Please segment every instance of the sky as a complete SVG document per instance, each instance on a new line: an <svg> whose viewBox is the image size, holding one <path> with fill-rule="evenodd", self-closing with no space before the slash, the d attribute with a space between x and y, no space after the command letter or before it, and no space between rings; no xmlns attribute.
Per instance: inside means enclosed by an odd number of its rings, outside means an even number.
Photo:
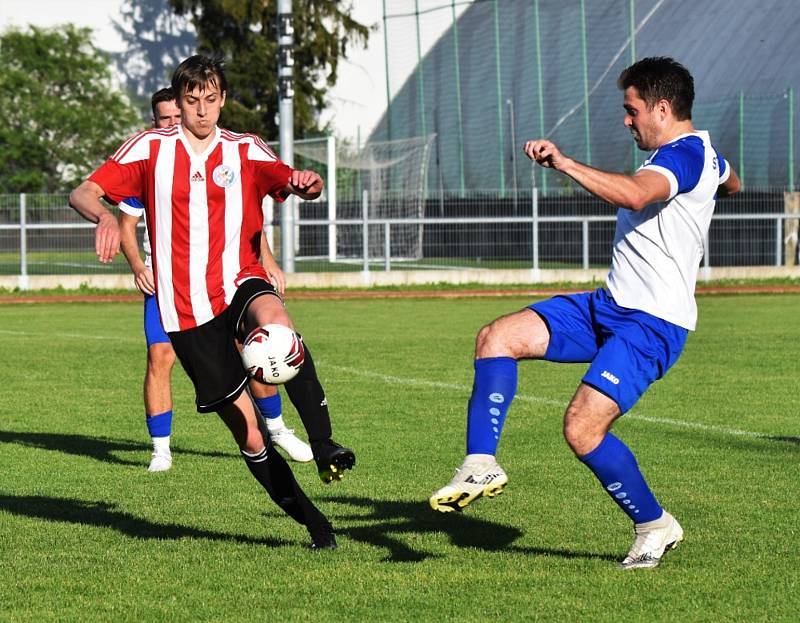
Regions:
<svg viewBox="0 0 800 623"><path fill-rule="evenodd" d="M340 63L338 81L329 94L330 109L322 115L322 122L331 121L337 136L355 141L360 135L362 143L378 122L386 107L386 91L381 0L356 0L354 17L360 22L371 26L376 25L379 29L371 31L368 50L352 48L351 57ZM112 19L119 19L123 0L0 0L0 31L10 26L24 27L28 24L44 27L50 27L67 22L92 28L95 34L94 43L100 48L109 52L124 52L124 43L112 26Z"/></svg>

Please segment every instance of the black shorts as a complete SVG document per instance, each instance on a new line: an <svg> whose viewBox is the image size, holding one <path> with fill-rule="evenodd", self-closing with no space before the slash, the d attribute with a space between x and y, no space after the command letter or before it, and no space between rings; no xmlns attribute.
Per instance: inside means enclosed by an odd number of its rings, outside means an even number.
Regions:
<svg viewBox="0 0 800 623"><path fill-rule="evenodd" d="M168 333L177 356L195 388L197 411L203 413L215 411L237 399L247 384L248 377L235 342L243 337L239 335L239 328L247 308L254 299L265 294L280 296L271 284L261 278L249 278L239 286L229 306L221 314L205 324L188 330Z"/></svg>

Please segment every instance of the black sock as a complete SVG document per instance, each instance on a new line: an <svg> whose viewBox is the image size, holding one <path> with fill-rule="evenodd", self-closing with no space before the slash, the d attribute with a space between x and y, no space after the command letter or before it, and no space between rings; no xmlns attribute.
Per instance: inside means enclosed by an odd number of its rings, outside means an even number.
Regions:
<svg viewBox="0 0 800 623"><path fill-rule="evenodd" d="M285 512L299 523L309 527L328 523L326 518L307 497L296 480L288 464L271 444L255 456L241 452L250 471L270 496Z"/></svg>
<svg viewBox="0 0 800 623"><path fill-rule="evenodd" d="M312 448L314 444L331 438L332 434L330 418L324 391L319 381L311 354L308 348L304 343L305 353L305 360L297 376L285 384L285 388L290 400L299 414L307 433Z"/></svg>

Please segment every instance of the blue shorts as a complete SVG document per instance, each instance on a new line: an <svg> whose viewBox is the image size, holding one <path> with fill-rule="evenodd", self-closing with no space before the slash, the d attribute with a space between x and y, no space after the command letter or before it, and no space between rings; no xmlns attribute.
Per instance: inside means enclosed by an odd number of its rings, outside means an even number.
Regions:
<svg viewBox="0 0 800 623"><path fill-rule="evenodd" d="M169 343L170 340L163 327L155 295L145 295L144 302L144 328L148 350L153 344L160 343Z"/></svg>
<svg viewBox="0 0 800 623"><path fill-rule="evenodd" d="M622 413L628 412L651 384L662 377L677 360L686 341L688 330L642 311L620 307L605 289L601 288L593 292L559 296L528 306L543 318L550 332L550 341L544 359L549 361L567 363L592 362L581 381L615 401Z"/></svg>

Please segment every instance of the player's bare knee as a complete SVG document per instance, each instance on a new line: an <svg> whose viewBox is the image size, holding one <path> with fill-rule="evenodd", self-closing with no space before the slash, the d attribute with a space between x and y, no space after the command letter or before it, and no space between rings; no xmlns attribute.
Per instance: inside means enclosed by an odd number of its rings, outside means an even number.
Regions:
<svg viewBox="0 0 800 623"><path fill-rule="evenodd" d="M516 349L513 344L512 335L506 330L501 318L489 324L482 327L477 336L476 341L476 358L499 357L507 356L517 358Z"/></svg>
<svg viewBox="0 0 800 623"><path fill-rule="evenodd" d="M246 438L244 439L243 448L240 444L240 449L250 454L258 454L265 446L264 438L256 428L255 430L248 430Z"/></svg>
<svg viewBox="0 0 800 623"><path fill-rule="evenodd" d="M257 327L272 323L287 326L293 329L293 323L281 300L277 295L269 293L265 293L252 300L245 311L243 323L243 332L245 336L251 331Z"/></svg>
<svg viewBox="0 0 800 623"><path fill-rule="evenodd" d="M485 352L487 348L487 343L489 335L490 329L490 325L486 325L481 328L476 337L475 351L476 357L480 358L485 356Z"/></svg>
<svg viewBox="0 0 800 623"><path fill-rule="evenodd" d="M596 423L578 408L574 404L570 404L567 409L564 419L563 434L566 442L575 455L580 457L592 451L598 444L602 437Z"/></svg>
<svg viewBox="0 0 800 623"><path fill-rule="evenodd" d="M249 388L252 395L255 399L267 398L275 395L279 392L275 385L267 385L254 380L249 381Z"/></svg>
<svg viewBox="0 0 800 623"><path fill-rule="evenodd" d="M176 355L171 345L164 343L158 343L151 346L148 350L147 361L149 369L156 373L169 373L174 365L176 360Z"/></svg>
<svg viewBox="0 0 800 623"><path fill-rule="evenodd" d="M581 427L567 417L565 417L563 427L563 436L567 444L574 453L578 455L578 449L581 445Z"/></svg>

